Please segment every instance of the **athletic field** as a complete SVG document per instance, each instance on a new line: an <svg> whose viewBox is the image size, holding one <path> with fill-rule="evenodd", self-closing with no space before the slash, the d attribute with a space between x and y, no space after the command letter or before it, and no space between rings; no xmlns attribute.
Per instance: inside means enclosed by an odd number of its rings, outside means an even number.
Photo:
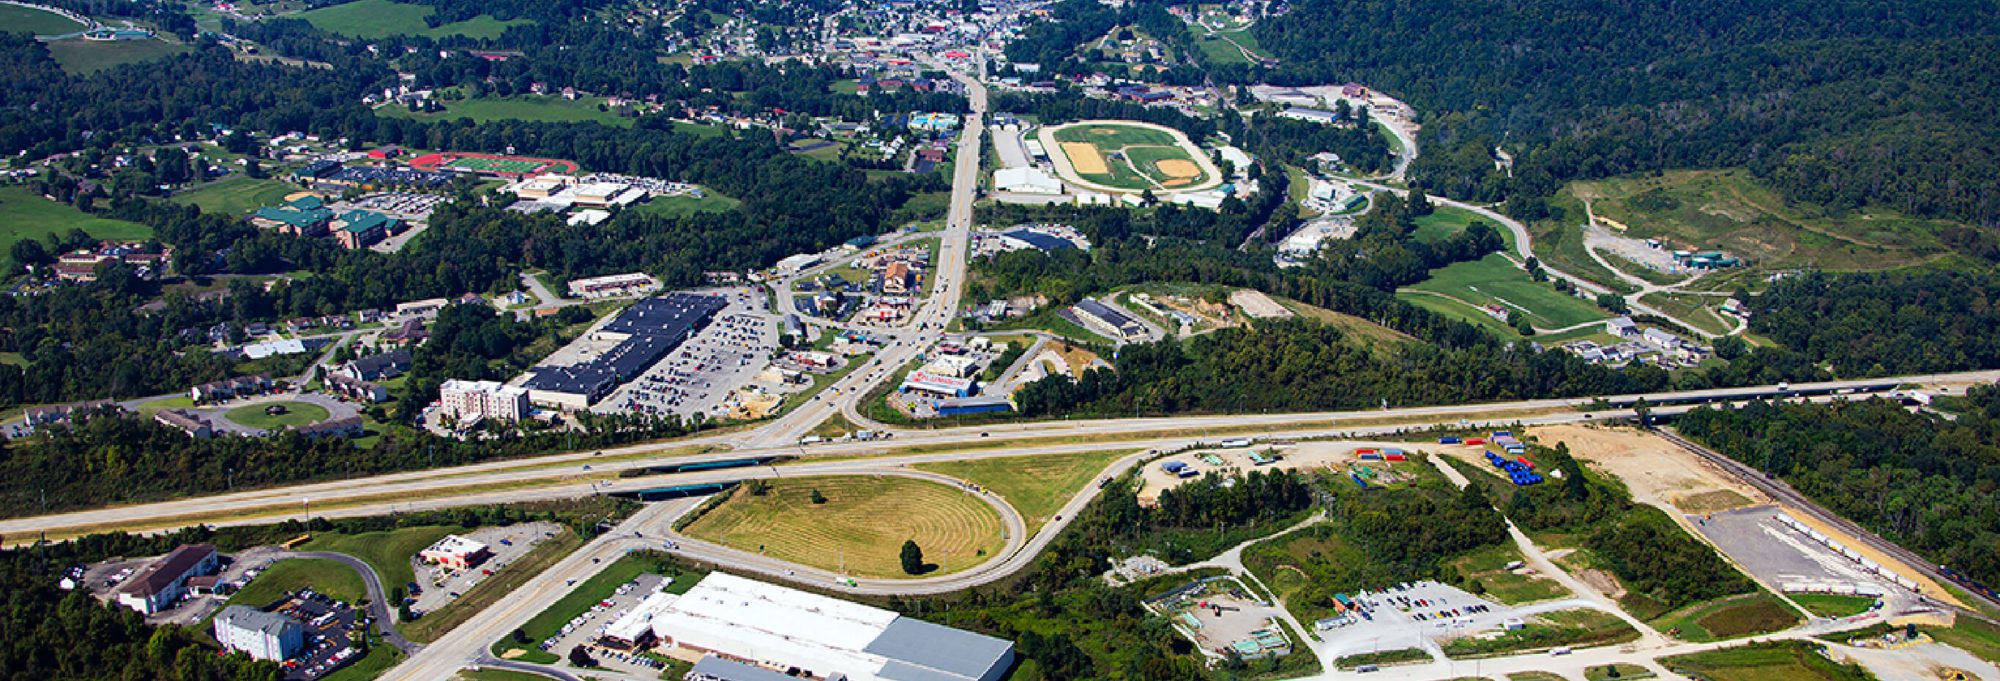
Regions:
<svg viewBox="0 0 2000 681"><path fill-rule="evenodd" d="M541 158L506 156L476 153L445 152L420 155L410 159L408 163L412 168L429 171L444 169L466 171L484 175L514 178L550 173L572 174L578 172L580 166L573 161Z"/></svg>
<svg viewBox="0 0 2000 681"><path fill-rule="evenodd" d="M1068 180L1103 190L1145 191L1165 192L1206 188L1220 182L1217 172L1196 147L1178 132L1162 127L1123 121L1089 121L1045 129L1042 134L1045 146L1059 152L1064 163L1057 163L1058 172Z"/></svg>

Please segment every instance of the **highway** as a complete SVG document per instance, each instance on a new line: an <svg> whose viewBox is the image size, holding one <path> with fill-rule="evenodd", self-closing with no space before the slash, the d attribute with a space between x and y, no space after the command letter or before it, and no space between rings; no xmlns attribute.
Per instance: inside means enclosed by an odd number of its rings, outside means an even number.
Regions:
<svg viewBox="0 0 2000 681"><path fill-rule="evenodd" d="M755 446L744 432L730 432L602 450L255 490L200 497L0 520L0 533L20 546L45 532L55 537L102 531L157 531L205 521L212 524L266 523L315 516L358 515L569 496L690 481L692 476L616 479L617 471L671 463L761 456L834 457L882 456L917 448L965 460L998 451L1018 454L1169 446L1225 432L1269 438L1297 438L1369 432L1360 426L1384 424L1413 429L1468 421L1535 424L1573 423L1630 415L1630 411L1589 410L1595 398L1572 398L1352 411L1019 422L921 431L895 431L891 440L799 446L793 439L765 437ZM1889 385L1963 386L2000 380L2000 370L1790 385L1790 392L1842 390ZM1620 403L1643 397L1656 404L1702 398L1781 394L1776 386L1605 396L1605 402ZM1686 407L1659 407L1653 413L1672 414ZM791 422L782 418L764 428L782 427ZM845 397L858 400L858 389Z"/></svg>

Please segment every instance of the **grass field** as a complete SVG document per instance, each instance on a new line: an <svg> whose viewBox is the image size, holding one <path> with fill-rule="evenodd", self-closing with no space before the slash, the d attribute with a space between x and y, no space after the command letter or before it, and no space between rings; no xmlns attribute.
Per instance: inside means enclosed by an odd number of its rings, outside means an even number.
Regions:
<svg viewBox="0 0 2000 681"><path fill-rule="evenodd" d="M367 39L372 39L398 35L414 35L435 38L462 36L477 39L495 39L511 26L532 24L530 20L520 19L503 22L486 15L433 28L427 26L424 21L435 11L431 7L419 4L407 4L382 0L357 0L352 2L324 7L296 15L321 29L333 33Z"/></svg>
<svg viewBox="0 0 2000 681"><path fill-rule="evenodd" d="M416 580L409 561L419 551L446 535L462 529L448 526L418 526L385 531L350 534L327 533L315 535L313 539L299 548L305 551L326 551L344 553L365 561L376 571L386 588L396 585L403 585Z"/></svg>
<svg viewBox="0 0 2000 681"><path fill-rule="evenodd" d="M1526 313L1531 324L1539 328L1556 329L1608 318L1608 314L1590 303L1556 291L1548 284L1531 280L1527 273L1499 254L1492 254L1478 261L1458 263L1432 271L1430 279L1405 288L1397 295L1413 302L1428 296L1411 292L1422 291L1440 294L1474 305L1498 304L1508 309L1516 317ZM1481 317L1489 316L1474 309L1471 314Z"/></svg>
<svg viewBox="0 0 2000 681"><path fill-rule="evenodd" d="M1649 669L1642 666L1630 664L1613 664L1596 666L1587 668L1585 672L1586 681L1608 681L1614 679L1642 679L1653 678L1657 675Z"/></svg>
<svg viewBox="0 0 2000 681"><path fill-rule="evenodd" d="M1337 669L1350 670L1362 665L1369 664L1387 666L1402 663L1428 662L1432 659L1426 651L1415 648L1404 648L1343 656L1335 660L1334 665Z"/></svg>
<svg viewBox="0 0 2000 681"><path fill-rule="evenodd" d="M1509 631L1492 639L1464 637L1445 642L1443 649L1448 656L1458 659L1493 656L1532 650L1543 650L1559 646L1592 646L1628 642L1639 638L1639 633L1616 616L1596 610L1576 609L1551 612L1535 616L1523 628Z"/></svg>
<svg viewBox="0 0 2000 681"><path fill-rule="evenodd" d="M1520 604L1566 597L1572 595L1557 582L1542 577L1516 574L1504 568L1509 563L1522 560L1519 549L1511 544L1502 544L1471 552L1451 562L1468 579L1481 585L1484 597L1506 604Z"/></svg>
<svg viewBox="0 0 2000 681"><path fill-rule="evenodd" d="M73 229L81 229L95 238L117 240L147 239L153 236L152 229L140 224L101 218L80 211L71 206L50 201L32 192L25 186L0 186L0 260L9 268L13 267L9 251L14 243L24 239L43 240L48 234L61 234Z"/></svg>
<svg viewBox="0 0 2000 681"><path fill-rule="evenodd" d="M247 427L269 430L280 430L289 426L302 426L325 420L329 415L327 409L307 402L288 402L263 403L244 406L229 410L225 415L228 420ZM281 406L287 409L285 413L276 415L268 414L264 410L274 406Z"/></svg>
<svg viewBox="0 0 2000 681"><path fill-rule="evenodd" d="M1411 235L1414 239L1428 243L1434 243L1462 232L1474 221L1484 221L1479 216L1469 211L1451 206L1438 206L1431 214L1415 218L1416 229ZM1513 252L1516 240L1513 232L1488 221L1484 222L1498 234L1507 245L1508 252Z"/></svg>
<svg viewBox="0 0 2000 681"><path fill-rule="evenodd" d="M443 101L444 110L439 112L412 112L406 107L392 104L376 108L377 116L423 120L449 120L466 119L478 123L505 120L566 123L591 122L617 127L632 127L634 119L619 116L615 111L598 109L606 101L601 97L581 97L572 101L559 96L524 95L509 97L486 97Z"/></svg>
<svg viewBox="0 0 2000 681"><path fill-rule="evenodd" d="M1679 631L1674 636L1681 640L1693 642L1708 642L1777 631L1793 626L1801 620L1798 614L1773 595L1761 590L1755 593L1728 597L1688 606L1653 619L1648 623L1663 632Z"/></svg>
<svg viewBox="0 0 2000 681"><path fill-rule="evenodd" d="M1573 183L1561 192L1579 200L1589 198L1596 214L1627 226L1624 237L1665 239L1675 248L1698 250L1719 249L1757 263L1761 269L1813 266L1829 270L1875 270L1916 264L1948 250L1937 234L1954 223L1906 217L1892 211L1872 209L1840 214L1807 204L1788 202L1743 169L1669 171L1658 176L1632 176Z"/></svg>
<svg viewBox="0 0 2000 681"><path fill-rule="evenodd" d="M867 577L896 578L907 577L900 567L899 552L905 540L916 540L927 562L939 566L932 574L960 571L982 562L1004 546L1001 520L994 509L965 491L937 483L890 476L829 476L774 480L765 496L750 495L748 487L737 490L731 499L685 527L686 535L806 565ZM812 504L808 496L816 488L828 499L825 504Z"/></svg>
<svg viewBox="0 0 2000 681"><path fill-rule="evenodd" d="M1211 35L1199 28L1190 25L1190 30L1195 34L1196 46L1204 55L1206 63L1210 65L1241 64L1249 64L1250 60L1238 49L1239 45L1261 58L1269 56L1249 30L1219 31L1215 34ZM1224 38L1234 39L1234 44Z"/></svg>
<svg viewBox="0 0 2000 681"><path fill-rule="evenodd" d="M1832 618L1844 617L1861 613L1869 609L1878 600L1872 597L1825 594L1800 593L1791 595L1790 599L1816 616Z"/></svg>
<svg viewBox="0 0 2000 681"><path fill-rule="evenodd" d="M262 608L304 587L345 602L353 603L366 596L366 589L361 576L348 566L333 560L310 558L295 558L276 562L230 598L228 604Z"/></svg>
<svg viewBox="0 0 2000 681"><path fill-rule="evenodd" d="M85 74L119 66L153 60L189 51L188 46L156 40L91 41L78 38L46 43L52 57L69 73Z"/></svg>
<svg viewBox="0 0 2000 681"><path fill-rule="evenodd" d="M944 463L918 464L916 468L952 476L978 484L995 493L1014 507L1026 520L1029 533L1034 533L1077 493L1095 481L1097 475L1126 452L1113 451L1034 457L1012 457Z"/></svg>
<svg viewBox="0 0 2000 681"><path fill-rule="evenodd" d="M1699 329L1718 334L1725 333L1734 326L1718 311L1724 299L1720 297L1663 293L1653 293L1640 298L1641 302L1655 307L1679 320Z"/></svg>
<svg viewBox="0 0 2000 681"><path fill-rule="evenodd" d="M0 5L0 31L12 33L26 33L36 35L63 35L80 31L84 29L83 25L67 17L48 11L15 5Z"/></svg>
<svg viewBox="0 0 2000 681"><path fill-rule="evenodd" d="M687 196L658 197L632 207L631 209L642 214L670 216L682 216L700 213L727 212L741 205L739 200L710 191L704 197L698 198Z"/></svg>
<svg viewBox="0 0 2000 681"><path fill-rule="evenodd" d="M195 190L174 195L171 200L176 203L199 206L204 213L236 217L246 215L258 208L279 203L287 195L299 191L297 187L278 180L265 178L261 179L238 175L208 185Z"/></svg>
<svg viewBox="0 0 2000 681"><path fill-rule="evenodd" d="M1810 644L1795 641L1751 645L1672 657L1660 658L1660 662L1673 672L1714 681L1861 681L1874 678L1859 667L1839 664L1821 654Z"/></svg>
<svg viewBox="0 0 2000 681"><path fill-rule="evenodd" d="M1176 182L1176 176L1157 166L1162 163L1194 163L1194 159L1180 146L1174 135L1155 129L1123 124L1092 124L1055 129L1052 134L1060 148L1056 150L1067 155L1078 176L1087 181L1118 189L1140 190L1164 186L1168 187L1197 185L1209 179L1204 171L1197 170L1192 177ZM1095 153L1081 153L1070 145L1089 145ZM1113 153L1129 157L1130 162L1114 157Z"/></svg>

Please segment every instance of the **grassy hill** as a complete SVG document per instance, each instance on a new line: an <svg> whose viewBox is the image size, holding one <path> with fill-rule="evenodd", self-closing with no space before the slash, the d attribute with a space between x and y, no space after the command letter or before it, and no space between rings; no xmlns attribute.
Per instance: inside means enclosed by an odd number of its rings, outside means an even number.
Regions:
<svg viewBox="0 0 2000 681"><path fill-rule="evenodd" d="M400 3L389 0L359 0L304 12L298 15L320 29L333 33L367 39L401 35L410 35L436 38L460 36L478 39L496 38L509 27L533 23L524 19L501 21L486 15L433 28L426 25L425 19L434 13L434 9L425 5Z"/></svg>

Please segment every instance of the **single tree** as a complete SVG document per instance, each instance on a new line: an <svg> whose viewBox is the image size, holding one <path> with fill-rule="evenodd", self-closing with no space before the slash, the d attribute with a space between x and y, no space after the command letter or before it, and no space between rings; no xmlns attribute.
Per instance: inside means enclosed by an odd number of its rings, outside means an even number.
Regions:
<svg viewBox="0 0 2000 681"><path fill-rule="evenodd" d="M586 668L597 667L597 661L590 656L586 648L580 644L572 647L568 654L568 660L574 666Z"/></svg>
<svg viewBox="0 0 2000 681"><path fill-rule="evenodd" d="M826 504L827 498L816 488L812 488L809 496L811 503L817 505Z"/></svg>
<svg viewBox="0 0 2000 681"><path fill-rule="evenodd" d="M901 550L900 556L902 569L908 574L914 575L923 574L925 566L922 550L913 539L906 541Z"/></svg>

